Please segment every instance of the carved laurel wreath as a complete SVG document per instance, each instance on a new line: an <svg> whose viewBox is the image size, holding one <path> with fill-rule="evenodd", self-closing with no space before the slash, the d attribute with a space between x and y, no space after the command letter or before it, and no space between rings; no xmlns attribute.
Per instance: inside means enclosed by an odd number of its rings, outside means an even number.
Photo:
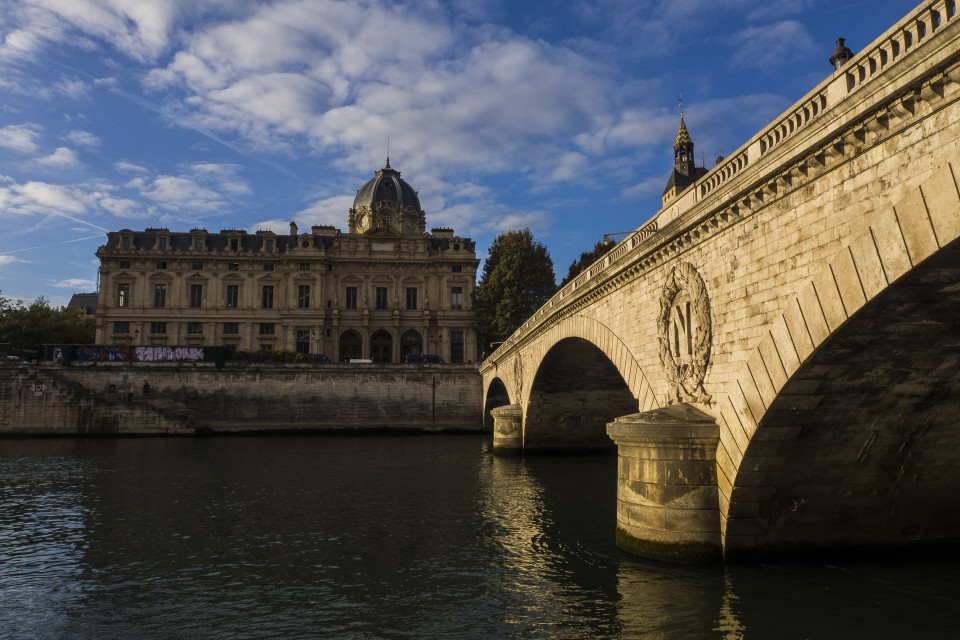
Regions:
<svg viewBox="0 0 960 640"><path fill-rule="evenodd" d="M692 264L684 262L674 267L668 276L661 295L659 326L659 354L670 388L672 401L681 402L691 401L708 404L712 397L702 388L711 353L712 330L709 300L704 282ZM682 292L690 297L694 326L692 363L678 363L670 347L670 324L671 314L675 301Z"/></svg>
<svg viewBox="0 0 960 640"><path fill-rule="evenodd" d="M523 363L520 354L518 353L514 361L514 386L516 402L519 403L522 395L523 387Z"/></svg>

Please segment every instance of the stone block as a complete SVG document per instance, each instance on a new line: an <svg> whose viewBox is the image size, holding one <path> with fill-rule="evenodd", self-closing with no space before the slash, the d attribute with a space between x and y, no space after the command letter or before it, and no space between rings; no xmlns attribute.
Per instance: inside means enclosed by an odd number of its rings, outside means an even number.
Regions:
<svg viewBox="0 0 960 640"><path fill-rule="evenodd" d="M772 332L768 332L760 342L758 348L775 393L779 393L780 389L787 383L788 377L784 364L780 354L780 350L773 337ZM792 345L788 357L796 355L792 353ZM778 315L778 320L782 320Z"/></svg>
<svg viewBox="0 0 960 640"><path fill-rule="evenodd" d="M811 339L812 345L817 347L824 342L830 333L814 284L812 282L804 286L797 298L804 323Z"/></svg>
<svg viewBox="0 0 960 640"><path fill-rule="evenodd" d="M849 250L852 257L864 297L869 300L885 289L888 284L872 232L860 236L851 243Z"/></svg>
<svg viewBox="0 0 960 640"><path fill-rule="evenodd" d="M797 355L801 363L813 353L814 345L805 321L798 298L789 302L782 316L786 327L789 333Z"/></svg>
<svg viewBox="0 0 960 640"><path fill-rule="evenodd" d="M921 191L919 188L910 191L894 208L911 262L915 265L931 255L939 248Z"/></svg>
<svg viewBox="0 0 960 640"><path fill-rule="evenodd" d="M815 289L824 318L831 333L847 320L847 315L832 268L828 266L817 273L814 277L812 283Z"/></svg>
<svg viewBox="0 0 960 640"><path fill-rule="evenodd" d="M851 316L859 310L867 301L850 248L846 248L839 253L830 266L843 306L846 316Z"/></svg>
<svg viewBox="0 0 960 640"><path fill-rule="evenodd" d="M922 185L922 192L939 246L944 246L960 236L960 197L953 168L949 163L945 163L934 170L933 175Z"/></svg>
<svg viewBox="0 0 960 640"><path fill-rule="evenodd" d="M871 226L876 246L884 271L887 282L892 283L909 270L912 265L898 220L893 208L885 208L878 213L872 222Z"/></svg>

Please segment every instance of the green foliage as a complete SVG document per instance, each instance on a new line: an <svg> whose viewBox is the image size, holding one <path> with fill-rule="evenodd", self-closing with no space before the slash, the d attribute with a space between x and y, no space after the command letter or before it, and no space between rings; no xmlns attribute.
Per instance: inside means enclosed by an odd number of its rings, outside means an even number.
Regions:
<svg viewBox="0 0 960 640"><path fill-rule="evenodd" d="M0 294L0 344L6 344L10 352L43 355L42 344L92 344L95 338L95 322L93 316L88 316L80 309L72 309L51 307L48 301L41 296L27 306L19 301L15 303Z"/></svg>
<svg viewBox="0 0 960 640"><path fill-rule="evenodd" d="M617 244L611 241L598 241L591 251L581 253L580 257L570 265L567 276L563 280L560 285L562 287L588 268L599 259L612 249Z"/></svg>
<svg viewBox="0 0 960 640"><path fill-rule="evenodd" d="M553 263L545 246L534 239L529 229L501 233L490 246L481 277L473 296L475 323L481 353L485 355L492 352L491 343L505 340L513 332L553 295L556 290Z"/></svg>

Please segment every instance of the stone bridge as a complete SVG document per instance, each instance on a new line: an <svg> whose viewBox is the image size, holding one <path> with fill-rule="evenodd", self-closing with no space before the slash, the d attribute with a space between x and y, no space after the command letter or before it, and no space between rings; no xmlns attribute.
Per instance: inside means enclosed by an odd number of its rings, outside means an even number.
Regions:
<svg viewBox="0 0 960 640"><path fill-rule="evenodd" d="M485 423L493 425L496 451L619 447L617 536L621 547L651 557L682 560L741 556L786 550L907 546L960 540L960 195L960 20L953 0L924 2L666 206L575 280L565 286L483 363Z"/></svg>

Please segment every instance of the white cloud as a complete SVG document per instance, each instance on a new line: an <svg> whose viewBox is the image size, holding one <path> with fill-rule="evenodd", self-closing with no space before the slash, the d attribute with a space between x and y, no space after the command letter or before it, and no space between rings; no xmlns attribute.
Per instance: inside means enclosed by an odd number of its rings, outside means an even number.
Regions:
<svg viewBox="0 0 960 640"><path fill-rule="evenodd" d="M85 34L106 40L132 58L141 62L150 62L169 47L169 37L180 3L174 0L153 0L146 2L139 0L33 0L30 22L24 28L31 29L33 38L38 38L37 23L50 23L52 17L57 17Z"/></svg>
<svg viewBox="0 0 960 640"><path fill-rule="evenodd" d="M0 128L0 147L3 147L30 154L37 152L37 143L42 127L36 124L24 124L22 125L10 125Z"/></svg>
<svg viewBox="0 0 960 640"><path fill-rule="evenodd" d="M36 160L37 164L50 168L67 168L79 165L79 160L75 152L68 148L64 147L59 147L50 155Z"/></svg>
<svg viewBox="0 0 960 640"><path fill-rule="evenodd" d="M220 194L215 191L203 187L193 180L175 176L160 176L143 186L140 193L145 197L157 203L159 207L172 211L181 211L188 215L191 211L210 211L219 209L224 205L224 201Z"/></svg>
<svg viewBox="0 0 960 640"><path fill-rule="evenodd" d="M732 65L753 69L763 70L773 73L781 72L786 64L816 52L816 48L812 39L804 26L799 21L787 20L778 23L745 29L734 35L732 41L735 51L732 57Z"/></svg>
<svg viewBox="0 0 960 640"><path fill-rule="evenodd" d="M293 219L302 228L314 225L331 225L345 230L348 212L354 203L354 196L336 196L316 201L306 208L296 213ZM273 229L282 228L283 221L276 219L257 223L257 228L269 228ZM290 224L288 219L285 224Z"/></svg>
<svg viewBox="0 0 960 640"><path fill-rule="evenodd" d="M77 290L79 289L88 290L94 287L96 283L91 280L75 278L71 278L55 282L50 285L57 288L64 288Z"/></svg>
<svg viewBox="0 0 960 640"><path fill-rule="evenodd" d="M102 142L100 138L91 132L80 130L74 130L69 132L65 135L65 139L79 146L90 148L96 148L100 146Z"/></svg>
<svg viewBox="0 0 960 640"><path fill-rule="evenodd" d="M8 254L4 255L0 255L0 266L8 265L18 263L25 263L26 261L11 255Z"/></svg>
<svg viewBox="0 0 960 640"><path fill-rule="evenodd" d="M114 164L114 168L118 171L128 173L146 174L150 172L148 169L140 165L124 161L119 161Z"/></svg>

